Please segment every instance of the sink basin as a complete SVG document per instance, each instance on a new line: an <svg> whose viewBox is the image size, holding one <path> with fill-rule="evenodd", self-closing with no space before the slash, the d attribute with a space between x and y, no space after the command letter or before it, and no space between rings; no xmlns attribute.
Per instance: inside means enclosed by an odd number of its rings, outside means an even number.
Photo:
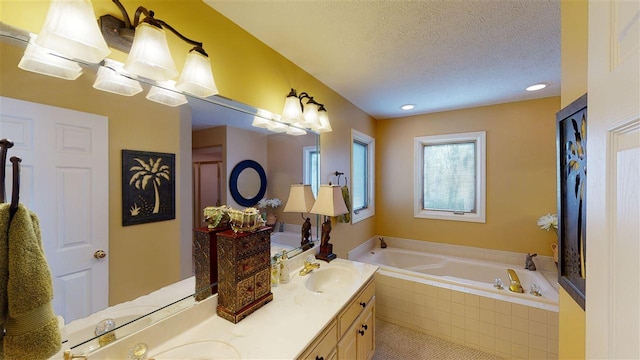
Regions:
<svg viewBox="0 0 640 360"><path fill-rule="evenodd" d="M186 360L206 360L229 359L240 359L241 357L236 348L226 342L211 340L203 340L205 341L200 341L188 343L176 346L149 357L149 358L157 360L179 359Z"/></svg>
<svg viewBox="0 0 640 360"><path fill-rule="evenodd" d="M357 280L357 274L355 270L344 267L334 267L330 268L315 270L311 273L305 283L307 289L317 293L321 293L341 290L343 287L353 285Z"/></svg>

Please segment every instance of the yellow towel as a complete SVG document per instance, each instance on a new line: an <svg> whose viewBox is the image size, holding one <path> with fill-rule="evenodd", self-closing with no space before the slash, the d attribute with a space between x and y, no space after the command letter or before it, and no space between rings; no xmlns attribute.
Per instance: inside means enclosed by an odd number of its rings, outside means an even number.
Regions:
<svg viewBox="0 0 640 360"><path fill-rule="evenodd" d="M53 312L51 301L53 297L53 289L50 271L45 256L42 246L39 222L37 216L20 204L9 226L7 258L9 276L6 282L0 284L0 289L6 297L8 315L4 328L6 332L3 340L4 354L4 359L47 359L56 354L61 348L61 338L58 326L58 322ZM4 219L8 218L4 213L9 208L4 206L0 210L0 231L6 231L6 226L2 227Z"/></svg>
<svg viewBox="0 0 640 360"><path fill-rule="evenodd" d="M7 240L8 236L9 203L0 203L0 359L4 359L3 346L3 342L5 325L8 309L7 288L6 288L8 280L8 244ZM5 164L0 164L2 167Z"/></svg>
<svg viewBox="0 0 640 360"><path fill-rule="evenodd" d="M348 211L347 213L338 217L338 222L341 223L350 223L351 219L350 212L351 214L351 209L350 196L348 187L345 184L341 189L343 198Z"/></svg>

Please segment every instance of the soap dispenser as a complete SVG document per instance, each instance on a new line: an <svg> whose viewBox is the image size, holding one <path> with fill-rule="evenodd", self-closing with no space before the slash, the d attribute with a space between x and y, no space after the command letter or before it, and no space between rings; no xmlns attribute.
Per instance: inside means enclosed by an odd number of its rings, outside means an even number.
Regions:
<svg viewBox="0 0 640 360"><path fill-rule="evenodd" d="M279 283L280 271L280 260L278 259L278 255L276 254L277 255L271 257L271 286L273 287L277 287Z"/></svg>
<svg viewBox="0 0 640 360"><path fill-rule="evenodd" d="M289 282L290 280L290 273L287 254L286 250L282 250L282 255L280 259L280 278L279 276L280 283L284 284Z"/></svg>

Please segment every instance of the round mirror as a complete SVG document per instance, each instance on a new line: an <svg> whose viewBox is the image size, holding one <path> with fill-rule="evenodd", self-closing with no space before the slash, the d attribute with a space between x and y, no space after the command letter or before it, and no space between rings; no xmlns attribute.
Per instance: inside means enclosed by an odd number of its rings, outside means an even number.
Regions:
<svg viewBox="0 0 640 360"><path fill-rule="evenodd" d="M230 176L230 182L229 186L232 197L239 205L247 207L254 206L264 197L267 185L266 173L260 164L253 160L244 160L237 164L233 169Z"/></svg>

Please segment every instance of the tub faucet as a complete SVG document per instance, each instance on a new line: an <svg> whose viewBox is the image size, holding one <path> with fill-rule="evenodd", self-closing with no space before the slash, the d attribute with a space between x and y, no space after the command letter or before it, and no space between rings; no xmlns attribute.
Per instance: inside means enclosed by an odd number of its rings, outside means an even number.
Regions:
<svg viewBox="0 0 640 360"><path fill-rule="evenodd" d="M516 273L513 269L508 269L508 274L510 281L509 290L513 292L521 293L525 293L522 287L519 279Z"/></svg>
<svg viewBox="0 0 640 360"><path fill-rule="evenodd" d="M381 241L380 247L382 248L386 248L387 246L386 242L384 241L383 237L379 237L380 243Z"/></svg>

